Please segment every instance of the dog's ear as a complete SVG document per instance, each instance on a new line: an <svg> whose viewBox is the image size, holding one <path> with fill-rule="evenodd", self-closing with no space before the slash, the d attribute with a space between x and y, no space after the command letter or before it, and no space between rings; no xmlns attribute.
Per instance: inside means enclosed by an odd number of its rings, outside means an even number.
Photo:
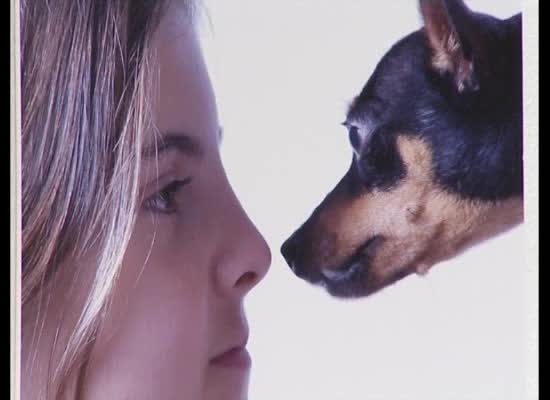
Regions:
<svg viewBox="0 0 550 400"><path fill-rule="evenodd" d="M452 79L458 93L478 91L480 85L479 76L483 55L483 44L479 42L480 37L476 34L477 28L474 23L472 13L462 0L419 0L419 6L424 22L424 26L429 45L432 51L431 65L434 70L442 75L449 75Z"/></svg>

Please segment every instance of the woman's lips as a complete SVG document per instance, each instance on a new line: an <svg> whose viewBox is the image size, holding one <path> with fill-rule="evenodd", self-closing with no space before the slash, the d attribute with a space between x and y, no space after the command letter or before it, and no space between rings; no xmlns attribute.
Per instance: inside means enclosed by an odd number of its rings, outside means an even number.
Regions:
<svg viewBox="0 0 550 400"><path fill-rule="evenodd" d="M246 348L244 347L235 347L227 351L212 359L211 358L210 364L215 366L246 369L250 367L251 363L251 358Z"/></svg>

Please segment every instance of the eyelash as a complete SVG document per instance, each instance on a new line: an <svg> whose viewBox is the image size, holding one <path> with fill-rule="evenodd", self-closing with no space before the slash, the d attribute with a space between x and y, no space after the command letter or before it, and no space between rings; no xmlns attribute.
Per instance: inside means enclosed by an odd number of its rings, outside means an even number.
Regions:
<svg viewBox="0 0 550 400"><path fill-rule="evenodd" d="M143 205L145 209L154 212L165 214L172 214L177 212L177 206L175 202L175 195L179 192L181 188L185 186L191 182L191 178L187 178L183 180L174 180L165 186L160 190L145 200Z"/></svg>

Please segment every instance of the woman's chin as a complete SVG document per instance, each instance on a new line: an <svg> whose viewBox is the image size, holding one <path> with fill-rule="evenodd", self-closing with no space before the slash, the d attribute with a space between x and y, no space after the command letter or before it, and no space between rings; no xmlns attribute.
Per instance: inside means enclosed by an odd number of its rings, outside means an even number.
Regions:
<svg viewBox="0 0 550 400"><path fill-rule="evenodd" d="M205 388L205 394L204 398L208 400L246 400L248 397L248 388L250 372L250 367L234 366L209 365Z"/></svg>

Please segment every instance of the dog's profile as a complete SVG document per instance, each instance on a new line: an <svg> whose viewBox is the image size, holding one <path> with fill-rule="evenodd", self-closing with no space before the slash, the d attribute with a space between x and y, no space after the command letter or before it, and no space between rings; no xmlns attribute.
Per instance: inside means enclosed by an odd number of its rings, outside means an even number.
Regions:
<svg viewBox="0 0 550 400"><path fill-rule="evenodd" d="M348 172L314 211L310 217L282 246L281 252L296 275L312 283L323 285L333 295L341 297L367 296L412 273L423 273L436 263L453 257L465 249L521 223L523 218L522 81L522 14L503 20L471 11L461 0L419 0L419 10L424 23L422 28L401 39L382 58L360 93L352 102L345 121L354 155Z"/></svg>

